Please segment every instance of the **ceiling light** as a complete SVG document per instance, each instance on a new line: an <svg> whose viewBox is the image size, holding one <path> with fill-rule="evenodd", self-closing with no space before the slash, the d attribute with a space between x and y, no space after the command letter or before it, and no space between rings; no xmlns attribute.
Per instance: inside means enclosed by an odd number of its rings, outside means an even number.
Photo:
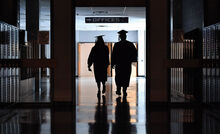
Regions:
<svg viewBox="0 0 220 134"><path fill-rule="evenodd" d="M99 25L96 27L109 27L106 25Z"/></svg>
<svg viewBox="0 0 220 134"><path fill-rule="evenodd" d="M96 15L107 15L108 13L108 11L93 11L93 14Z"/></svg>

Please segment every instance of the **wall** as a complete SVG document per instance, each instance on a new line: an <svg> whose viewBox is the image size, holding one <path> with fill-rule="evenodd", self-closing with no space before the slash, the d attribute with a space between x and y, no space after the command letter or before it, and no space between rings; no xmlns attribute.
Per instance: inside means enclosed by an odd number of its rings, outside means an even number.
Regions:
<svg viewBox="0 0 220 134"><path fill-rule="evenodd" d="M219 9L220 4L220 0L204 0L204 6L205 4L204 9L205 7L204 12L204 25L207 26L220 22L220 7Z"/></svg>
<svg viewBox="0 0 220 134"><path fill-rule="evenodd" d="M203 24L203 16L204 12L203 5L203 0L171 0L171 20L171 22L173 18L173 29L176 30L180 30L186 33L198 28L202 28Z"/></svg>
<svg viewBox="0 0 220 134"><path fill-rule="evenodd" d="M145 59L146 55L146 31L142 30L139 30L138 33L138 76L146 76L146 57Z"/></svg>
<svg viewBox="0 0 220 134"><path fill-rule="evenodd" d="M78 57L79 55L79 67L80 71L78 73L80 74L77 74L81 77L94 77L94 73L93 75L94 71L93 66L91 67L92 71L93 72L88 71L87 58L88 60L89 55L91 50L94 45L94 43L81 43L83 44L79 44L79 46L78 46L80 51L79 52Z"/></svg>
<svg viewBox="0 0 220 134"><path fill-rule="evenodd" d="M204 13L203 6L203 0L183 0L182 3L182 26L184 33L186 33L198 28L202 28L203 24L203 11Z"/></svg>
<svg viewBox="0 0 220 134"><path fill-rule="evenodd" d="M75 34L76 35L75 40L75 57L78 57L78 49L79 35L79 31L77 30ZM75 64L75 75L78 76L78 64ZM75 63L78 63L78 58L76 58L75 61Z"/></svg>
<svg viewBox="0 0 220 134"><path fill-rule="evenodd" d="M103 38L105 42L118 42L118 34L117 32L119 31L76 31L76 40L79 42L95 42L96 38L94 37L100 35L106 35ZM127 40L128 40L132 42L138 42L138 36L137 31L129 31L127 34Z"/></svg>
<svg viewBox="0 0 220 134"><path fill-rule="evenodd" d="M145 43L146 45L145 31L143 30L141 31L129 31L127 34L127 40L131 41L132 42L138 42L138 75L141 76L145 76L146 61L145 54L145 48L146 50ZM76 31L76 43L77 45L75 47L76 53L76 57L78 57L78 42L83 42L83 43L87 42L92 43L90 42L95 42L96 39L95 36L100 35L105 35L103 38L105 42L118 42L118 31ZM75 73L78 77L78 65L76 64L76 68ZM76 62L77 64L78 62L78 58L76 58ZM84 76L85 76L85 74L81 75ZM86 71L87 73L87 70Z"/></svg>
<svg viewBox="0 0 220 134"><path fill-rule="evenodd" d="M1 0L0 5L0 21L3 21L7 23L12 25L17 26L17 0Z"/></svg>
<svg viewBox="0 0 220 134"><path fill-rule="evenodd" d="M182 0L171 0L172 2L172 9L171 13L172 11L173 21L174 19L173 24L173 28L176 29L181 29L182 27Z"/></svg>

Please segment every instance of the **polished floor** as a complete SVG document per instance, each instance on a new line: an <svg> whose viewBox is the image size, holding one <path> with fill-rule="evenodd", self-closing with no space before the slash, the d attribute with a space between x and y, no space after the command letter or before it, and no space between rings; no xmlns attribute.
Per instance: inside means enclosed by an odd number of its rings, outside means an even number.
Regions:
<svg viewBox="0 0 220 134"><path fill-rule="evenodd" d="M140 134L146 134L146 122L145 91L146 87L145 82L145 78L131 78L130 85L127 90L128 95L125 98L123 95L119 96L115 94L116 89L115 82L113 78L109 78L106 84L106 89L107 89L105 94L97 94L98 89L97 88L94 78L79 78L77 81L78 85L78 93L76 113L76 134L85 134L90 133L94 134L99 133L105 134L116 133L127 134L131 133Z"/></svg>
<svg viewBox="0 0 220 134"><path fill-rule="evenodd" d="M114 79L109 78L106 86L107 90L105 94L97 95L97 87L94 78L77 78L77 107L71 107L64 106L60 107L36 108L37 107L29 108L21 108L17 109L10 107L0 108L0 134L220 134L220 111L219 107L201 107L183 108L185 107L177 108L168 108L154 107L146 109L145 102L145 78L132 78L127 97L119 96L115 94L115 84Z"/></svg>
<svg viewBox="0 0 220 134"><path fill-rule="evenodd" d="M100 114L106 111L101 107L100 112L95 113L96 120L92 122L86 122L79 124L74 122L74 118L73 114L76 112L67 111L63 111L51 109L14 109L8 112L8 114L0 117L0 133L3 134L67 134L77 134L81 133L86 134L134 134L138 133L157 134L220 134L220 120L219 109L190 109L186 108L162 110L157 111L151 111L148 118L147 129L143 131L144 127L141 124L129 122L128 113L125 112L119 115L122 117L117 117L115 122L109 123L105 114ZM123 118L123 121L117 118ZM76 128L75 124L78 124ZM142 129L140 131L137 129Z"/></svg>

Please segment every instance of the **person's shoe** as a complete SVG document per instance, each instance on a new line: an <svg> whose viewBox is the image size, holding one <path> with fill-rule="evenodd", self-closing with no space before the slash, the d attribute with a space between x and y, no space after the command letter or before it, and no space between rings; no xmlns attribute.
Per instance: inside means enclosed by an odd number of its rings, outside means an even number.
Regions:
<svg viewBox="0 0 220 134"><path fill-rule="evenodd" d="M121 92L117 90L116 93L117 95L121 95Z"/></svg>

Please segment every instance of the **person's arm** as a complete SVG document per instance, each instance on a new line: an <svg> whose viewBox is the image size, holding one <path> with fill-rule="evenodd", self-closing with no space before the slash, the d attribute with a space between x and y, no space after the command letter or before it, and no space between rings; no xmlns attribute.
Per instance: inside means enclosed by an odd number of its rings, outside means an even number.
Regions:
<svg viewBox="0 0 220 134"><path fill-rule="evenodd" d="M116 44L113 48L113 50L111 56L111 68L115 68L114 67L116 63Z"/></svg>
<svg viewBox="0 0 220 134"><path fill-rule="evenodd" d="M94 61L94 52L93 47L89 55L87 62L88 66L88 70L91 71L92 71L91 68L92 65Z"/></svg>

